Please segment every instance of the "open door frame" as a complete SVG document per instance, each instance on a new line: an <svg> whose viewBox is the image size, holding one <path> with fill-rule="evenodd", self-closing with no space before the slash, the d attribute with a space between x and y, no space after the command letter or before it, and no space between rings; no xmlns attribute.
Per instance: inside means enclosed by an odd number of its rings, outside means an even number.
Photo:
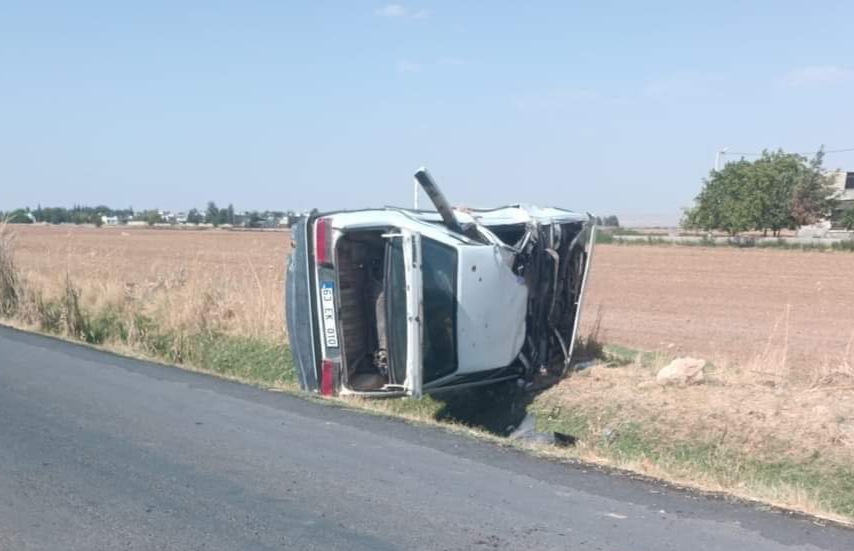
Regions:
<svg viewBox="0 0 854 551"><path fill-rule="evenodd" d="M422 348L423 344L423 302L421 238L419 233L403 229L402 232L404 262L406 267L405 274L407 289L407 349L405 390L407 394L415 398L420 398L422 394L423 376Z"/></svg>

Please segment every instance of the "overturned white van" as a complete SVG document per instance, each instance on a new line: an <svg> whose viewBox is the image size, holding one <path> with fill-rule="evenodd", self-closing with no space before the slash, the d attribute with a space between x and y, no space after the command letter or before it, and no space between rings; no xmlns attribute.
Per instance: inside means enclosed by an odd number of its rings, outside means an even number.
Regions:
<svg viewBox="0 0 854 551"><path fill-rule="evenodd" d="M514 380L526 383L539 371L563 372L572 355L595 230L592 217L561 209L518 205L486 210L456 210L450 207L425 168L414 175L436 207L436 212L393 208L324 213L304 219L292 228L292 249L287 274L286 315L290 344L303 390L327 395L352 394L377 397L421 394Z"/></svg>

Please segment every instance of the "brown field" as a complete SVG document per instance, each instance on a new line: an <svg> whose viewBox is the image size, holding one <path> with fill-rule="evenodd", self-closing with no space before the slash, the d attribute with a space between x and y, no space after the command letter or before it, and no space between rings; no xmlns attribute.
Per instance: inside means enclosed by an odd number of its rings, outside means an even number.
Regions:
<svg viewBox="0 0 854 551"><path fill-rule="evenodd" d="M851 355L854 335L854 254L773 250L666 246L636 246L602 245L595 250L584 322L588 329L599 315L603 341L650 350L660 350L678 354L691 354L716 361L747 363L756 361L783 370L808 364L814 367L854 360Z"/></svg>
<svg viewBox="0 0 854 551"><path fill-rule="evenodd" d="M588 333L598 319L602 341L642 349L696 355L718 362L748 363L759 359L777 370L812 364L835 364L852 359L854 328L854 254L840 253L688 247L599 245L594 256L582 330ZM168 300L169 318L193 315L203 300L216 307L206 315L222 317L228 329L239 334L282 334L284 267L290 244L288 232L194 231L76 227L15 226L19 262L27 278L46 287L67 272L95 301L129 293L141 298Z"/></svg>
<svg viewBox="0 0 854 551"><path fill-rule="evenodd" d="M283 231L166 230L127 228L95 228L70 226L9 226L13 233L18 262L25 278L38 288L59 293L66 273L81 290L82 299L87 302L116 303L131 297L147 307L156 318L176 325L185 324L197 325L199 321L216 322L226 331L247 336L269 335L277 338L284 335L283 298L286 253L290 246L290 233Z"/></svg>

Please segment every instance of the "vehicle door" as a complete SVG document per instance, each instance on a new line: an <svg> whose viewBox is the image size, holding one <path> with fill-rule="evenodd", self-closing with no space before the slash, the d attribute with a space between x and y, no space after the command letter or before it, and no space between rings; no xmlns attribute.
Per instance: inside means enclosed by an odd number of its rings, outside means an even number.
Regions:
<svg viewBox="0 0 854 551"><path fill-rule="evenodd" d="M423 332L422 326L423 314L423 304L421 234L408 229L401 229L395 233L387 235L389 239L386 271L387 295L390 299L386 301L389 341L389 353L393 379L395 383L401 385L407 395L417 398L422 396L423 376L422 354Z"/></svg>

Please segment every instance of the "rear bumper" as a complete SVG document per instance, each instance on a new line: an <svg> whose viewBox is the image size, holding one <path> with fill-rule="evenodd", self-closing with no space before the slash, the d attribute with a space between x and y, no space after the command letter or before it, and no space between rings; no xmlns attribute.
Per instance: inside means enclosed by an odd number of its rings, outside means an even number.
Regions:
<svg viewBox="0 0 854 551"><path fill-rule="evenodd" d="M302 389L311 392L319 392L319 366L317 350L317 319L314 308L313 269L309 252L310 248L308 227L310 219L306 217L291 228L291 235L293 246L287 269L286 286L286 319L290 348L296 365L299 382Z"/></svg>

